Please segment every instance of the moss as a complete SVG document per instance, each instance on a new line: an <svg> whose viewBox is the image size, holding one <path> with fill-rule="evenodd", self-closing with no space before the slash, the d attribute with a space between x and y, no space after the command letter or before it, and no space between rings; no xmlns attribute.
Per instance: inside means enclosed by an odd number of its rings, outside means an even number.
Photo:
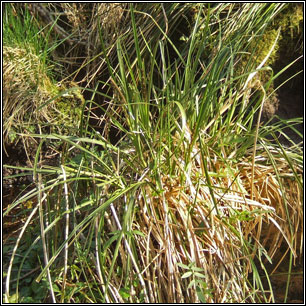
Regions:
<svg viewBox="0 0 306 306"><path fill-rule="evenodd" d="M78 128L81 119L83 106L85 101L82 95L80 88L76 86L77 85L73 83L69 83L65 85L61 85L61 92L66 92L60 96L56 101L55 106L56 104L56 110L58 119L57 120L58 123L63 125L68 128Z"/></svg>
<svg viewBox="0 0 306 306"><path fill-rule="evenodd" d="M303 14L302 5L295 3L290 3L286 5L285 9L278 14L275 18L273 22L267 29L261 39L259 45L260 54L259 58L259 62L267 55L274 42L277 35L278 28L280 28L280 36L276 45L275 49L272 53L266 65L273 65L280 55L285 50L289 53L293 53L297 47L302 53L302 39L300 45L300 46L296 46L296 37L302 36Z"/></svg>
<svg viewBox="0 0 306 306"><path fill-rule="evenodd" d="M271 79L272 73L275 74L282 69L299 56L303 54L303 4L299 3L289 3L284 5L278 13L274 17L261 34L251 36L246 38L242 43L245 43L245 53L237 55L235 68L234 72L236 77L240 76L255 69L260 65L269 53L276 40L276 43L264 67L270 67L273 69L263 70L257 73L248 87L253 94L256 91L260 88L259 84L265 85ZM290 71L284 73L266 89L266 95L267 99L264 106L264 115L269 118L274 115L278 108L279 100L274 88L284 82L294 74L294 71ZM202 60L207 63L214 54L212 47L215 44L210 41L218 38L218 29L216 29L215 34L208 37L205 42L206 46L203 53ZM199 4L193 5L194 23L199 12ZM231 18L222 12L219 16L215 16L216 20L222 22L223 18ZM237 4L231 7L233 13L241 7ZM204 5L201 19L205 18L207 7ZM200 30L197 35L197 39L201 39L203 34ZM244 83L240 84L237 80L237 86L244 86ZM211 33L214 33L214 29L211 27ZM256 98L256 95L249 95ZM277 38L279 32L279 37Z"/></svg>
<svg viewBox="0 0 306 306"><path fill-rule="evenodd" d="M282 36L284 40L289 41L294 39L297 35L301 35L302 33L301 28L302 30L303 24L303 5L299 3L289 3L291 4L287 4L286 8L277 16L274 23L276 27L281 27L282 31Z"/></svg>
<svg viewBox="0 0 306 306"><path fill-rule="evenodd" d="M255 63L255 67L259 65L267 55L272 47L277 35L279 28L280 30L280 34L275 47L265 65L273 68L274 74L281 70L303 53L303 39L302 35L303 17L303 8L301 4L291 3L286 5L284 9L276 16L271 24L267 28L265 32L258 41ZM265 103L263 113L266 118L272 117L277 111L279 107L279 99L277 94L274 90L276 86L285 81L296 73L293 71L283 73L280 79L273 82L267 91L268 100ZM258 73L257 78L262 84L266 84L271 77L272 70L265 70ZM251 44L250 48L254 48L255 46Z"/></svg>
<svg viewBox="0 0 306 306"><path fill-rule="evenodd" d="M236 70L238 75L243 73L243 68L251 57L252 62L255 68L265 59L272 47L277 37L279 28L280 28L280 34L275 46L270 55L265 65L272 67L279 58L287 54L290 55L298 50L301 55L302 53L302 33L301 31L303 23L303 9L302 4L294 3L289 3L277 14L270 25L265 30L263 34L253 38L246 51L251 55L243 55ZM259 78L264 85L269 79L272 71L261 71L259 74Z"/></svg>
<svg viewBox="0 0 306 306"><path fill-rule="evenodd" d="M268 54L272 47L277 37L278 31L280 28L280 34L275 46L270 56L265 64L266 68L268 66L275 68L275 63L282 57L290 57L297 51L302 55L302 35L301 31L303 22L303 10L301 4L291 3L285 6L283 10L276 15L273 21L266 29L262 35L252 41L247 51L252 53L252 50L258 50L255 52L256 56L251 59L254 61L254 67L257 67L264 59ZM258 78L263 85L271 78L271 71L264 70L258 74ZM240 66L243 67L249 58L249 57L245 55L241 62ZM269 95L273 90L273 83L269 90Z"/></svg>

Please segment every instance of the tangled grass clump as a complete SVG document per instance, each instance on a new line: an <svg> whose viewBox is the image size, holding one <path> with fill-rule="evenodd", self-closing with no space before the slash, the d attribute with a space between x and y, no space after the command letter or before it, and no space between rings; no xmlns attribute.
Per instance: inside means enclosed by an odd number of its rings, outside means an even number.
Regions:
<svg viewBox="0 0 306 306"><path fill-rule="evenodd" d="M177 17L187 6L168 5L154 7L152 15L131 4L128 11L131 32L120 35L112 46L106 47L100 34L99 40L104 57L98 70L103 66L108 74L106 81L98 80L95 89L86 88L92 97L84 102L84 112L79 125L79 133L71 135L56 133L33 133L29 135L39 142L33 168L26 168L33 176L33 184L30 190L17 198L6 208L4 215L8 215L19 206L32 203L13 248L7 269L5 288L5 301L24 301L22 277L26 261L33 250L39 249L41 257L40 272L27 281L43 287L43 300L50 299L54 302L95 303L186 303L210 303L275 302L274 290L269 278L286 257L289 263L284 301L287 299L292 268L296 260L302 257L303 208L303 154L300 146L291 141L289 147L281 145L277 136L286 126L297 132L294 127L301 119L284 120L277 123L261 122L263 105L270 95L269 90L275 75L264 81L256 80L256 74L266 68L268 56L255 67L250 61L239 76L234 73L246 50L245 41L260 39L273 19L284 7L280 4L256 4L233 4L201 5L190 35L185 40L180 51L170 38L171 28L169 16ZM63 143L58 165L49 166L43 163L42 145L49 140ZM90 127L88 119L93 108L101 110L104 129L98 132ZM29 235L30 245L22 254L22 259L16 261L17 250L21 248L25 234ZM122 135L115 145L108 132L114 127ZM241 18L219 18L231 12ZM103 104L96 103L95 96L103 97ZM31 231L30 227L39 223L39 230ZM208 59L201 56L212 49ZM157 35L148 38L144 31ZM87 64L90 72L92 67L91 59ZM268 55L272 54L275 42L269 50ZM88 73L89 79L99 74ZM251 91L252 85L257 86L255 93Z"/></svg>
<svg viewBox="0 0 306 306"><path fill-rule="evenodd" d="M47 107L38 113L36 109L48 99L58 93L58 89L53 84L50 79L46 74L39 58L35 53L28 52L27 50L16 47L16 48L5 46L3 48L3 96L4 100L3 101L4 128L5 142L7 142L10 134L12 135L19 124L41 121L51 122L51 116L50 108L54 107L55 102L49 104L49 107Z"/></svg>
<svg viewBox="0 0 306 306"><path fill-rule="evenodd" d="M25 49L15 47L3 46L3 115L5 119L3 124L4 144L10 144L16 142L20 139L20 134L29 134L38 131L38 126L44 126L51 130L62 130L63 134L66 126L66 132L68 127L75 129L80 119L84 100L77 86L66 89L65 84L55 83L46 72L46 67L39 57L35 53ZM22 137L26 150L31 144L27 143L26 138Z"/></svg>
<svg viewBox="0 0 306 306"><path fill-rule="evenodd" d="M246 155L244 161L234 162L218 157L205 142L203 137L201 146L193 151L191 161L187 171L184 164L174 156L172 162L176 165L172 174L160 171L157 183L153 177L144 176L145 183L135 191L135 208L137 212L130 230L139 230L143 235L135 236L134 246L139 252L139 268L148 285L150 302L158 301L183 303L204 301L196 293L203 293L207 302L215 303L245 301L245 295L250 297L257 292L251 284L259 280L249 280L249 273L255 269L255 261L272 262L284 239L294 258L301 254L302 242L300 237L303 216L302 205L302 195L295 192L301 187L287 174L292 172L281 157L275 162L283 162L284 167L278 167L278 174L269 160L268 154L263 150L258 150L253 179L250 174L252 166L251 155ZM189 287L191 273L187 279L182 279L183 272L182 265L187 266L191 263L202 271L199 282ZM291 185L284 195L281 186L286 186ZM118 256L125 257L125 250L120 250ZM126 262L121 262L124 271ZM302 173L302 169L298 169L299 177ZM264 299L259 293L257 298ZM179 150L185 145L181 143Z"/></svg>

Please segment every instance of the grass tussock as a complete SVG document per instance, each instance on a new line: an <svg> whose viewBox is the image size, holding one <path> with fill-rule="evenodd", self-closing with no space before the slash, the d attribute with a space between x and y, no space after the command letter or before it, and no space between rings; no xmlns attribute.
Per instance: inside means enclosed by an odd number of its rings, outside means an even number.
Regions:
<svg viewBox="0 0 306 306"><path fill-rule="evenodd" d="M26 203L32 203L23 225L13 246L7 267L5 301L30 301L24 288L22 276L28 260L35 250L39 249L40 272L29 281L40 284L41 300L51 299L55 302L109 303L138 302L163 303L211 303L276 302L270 276L289 257L288 279L284 299L287 300L292 268L302 255L303 208L303 160L300 146L289 139L290 147L279 144L277 133L281 134L286 126L297 132L295 126L301 119L282 121L274 124L261 122L262 109L270 94L269 88L277 76L271 75L265 83L256 77L258 71L271 69L265 65L276 44L272 44L266 57L256 67L250 59L240 75L235 74L251 40L254 46L272 20L283 8L283 4L233 4L201 5L193 7L193 26L188 37L182 38L182 48L178 49L171 39L170 16L177 17L191 6L155 6L151 16L139 5L130 5L128 11L130 31L120 35L109 48L103 42L103 33L98 25L99 40L104 58L101 64L108 73L106 80L99 80L94 89L86 89L92 95L84 104L84 111L77 135L36 133L29 135L39 141L33 168L22 168L33 174L33 185L6 209L4 216ZM43 163L43 143L57 141L63 144L58 165L48 166ZM102 114L100 132L90 128L89 121L92 108L99 108ZM119 131L120 138L115 145L110 133L111 128ZM66 4L67 10L78 9L77 5ZM103 106L95 101L96 96L103 97ZM258 50L254 48L248 58L254 58ZM19 248L23 254L22 259L16 257ZM143 33L156 33L150 37ZM87 76L94 77L91 71Z"/></svg>
<svg viewBox="0 0 306 306"><path fill-rule="evenodd" d="M158 301L161 297L164 302L195 302L204 301L194 293L198 291L203 293L207 302L226 302L243 301L246 295L255 295L253 288L248 282L248 273L252 271L258 249L262 250L264 256L270 261L284 238L296 257L297 245L301 246L301 241L294 242L297 233L292 231L287 221L287 216L280 196L281 192L273 168L269 166L256 165L253 183L250 174L250 167L247 163L227 164L212 155L214 165L208 165L209 179L206 178L203 156L197 151L198 156L192 164L190 174L183 171L170 177L161 175L161 187L165 192L160 196L156 196L156 191L149 187L143 188L140 194L139 213L139 220L135 226L145 234L145 238L137 237L137 247L141 250L142 265L144 274L151 284L150 289L152 302ZM289 207L291 224L298 224L301 220L301 200L291 194L285 197ZM191 275L182 280L183 271L182 264L187 266L191 263L200 269L201 275ZM255 184L253 201L250 193L252 183ZM194 282L193 286L188 286L193 277L198 280ZM186 181L182 184L178 177L183 177ZM299 187L294 184L293 190ZM154 295L157 291L161 296Z"/></svg>
<svg viewBox="0 0 306 306"><path fill-rule="evenodd" d="M36 55L34 50L30 52L24 48L4 46L3 51L3 115L5 119L3 127L4 141L5 145L16 143L20 138L20 134L27 135L36 131L38 125L46 128L43 130L62 132L72 131L77 126L80 119L84 99L78 87L63 83L56 83L47 72L45 65L40 57ZM27 137L22 137L26 150L34 143L28 142Z"/></svg>
<svg viewBox="0 0 306 306"><path fill-rule="evenodd" d="M34 53L21 48L4 46L3 51L3 95L4 99L3 104L3 114L6 119L4 122L4 133L6 142L10 142L9 137L13 140L16 135L18 123L44 121L51 122L51 109L55 103L50 103L49 106L38 113L36 109L48 99L56 94L58 90L53 84L49 77L46 73L39 57Z"/></svg>

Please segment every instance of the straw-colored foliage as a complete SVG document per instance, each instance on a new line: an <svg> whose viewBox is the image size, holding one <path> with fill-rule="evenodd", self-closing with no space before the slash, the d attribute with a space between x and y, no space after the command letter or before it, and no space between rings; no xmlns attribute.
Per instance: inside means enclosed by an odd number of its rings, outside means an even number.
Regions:
<svg viewBox="0 0 306 306"><path fill-rule="evenodd" d="M243 302L245 297L252 294L252 287L247 281L253 268L252 263L256 256L258 249L262 249L266 262L273 260L276 255L280 256L279 249L283 240L296 258L302 254L302 222L303 218L302 199L298 184L288 173L292 172L282 157L277 160L279 172L277 176L265 151L259 151L256 160L253 180L251 176L252 163L249 155L243 161L235 162L221 160L212 150L208 151L209 159L196 148L192 153L192 160L187 170L183 162L178 160L172 161L177 165L174 175L160 173L160 182L147 180L147 184L138 191L136 199L137 213L132 230L140 230L145 236L137 236L135 243L139 256L139 268L147 285L150 302L200 302L193 288L187 290L190 280L181 278L184 272L179 264L188 265L191 261L197 267L203 270L203 279L211 293L206 296L207 302L215 303L232 302ZM209 180L206 178L203 158L209 160L208 166ZM283 195L278 179L278 175L287 190ZM288 215L295 228L291 230ZM297 168L300 177L303 169ZM161 188L159 193L156 186ZM127 256L122 252L121 257Z"/></svg>
<svg viewBox="0 0 306 306"><path fill-rule="evenodd" d="M35 111L38 106L57 93L58 91L44 71L38 56L24 49L5 46L3 48L3 115L5 119L4 122L4 133L8 138L8 132L15 126L25 121L30 122L37 122L38 119L46 121L51 121L50 113L50 109L54 107L54 103L50 103L48 107L38 113Z"/></svg>
<svg viewBox="0 0 306 306"><path fill-rule="evenodd" d="M39 57L34 52L18 47L3 46L3 106L4 128L4 140L5 144L12 143L18 139L17 133L26 133L34 132L37 128L38 124L52 126L63 124L66 126L75 126L80 119L83 98L79 90L75 86L71 91L62 83L55 83L48 75L46 71L46 67ZM69 87L73 86L71 83Z"/></svg>
<svg viewBox="0 0 306 306"><path fill-rule="evenodd" d="M130 5L111 3L51 3L33 5L32 9L48 24L53 25L52 35L61 38L62 55L53 54L53 59L71 68L77 66L66 79L72 80L80 76L90 96L85 102L76 86L76 95L67 96L74 91L53 84L35 54L16 47L4 46L4 130L6 137L20 122L34 124L44 121L54 123L55 131L28 134L39 142L33 168L27 170L33 172L34 184L6 208L4 215L8 215L19 206L30 204L29 212L13 247L7 268L5 302L27 300L22 277L25 265L33 250L40 252L40 271L29 279L30 284L44 284L39 302L51 297L54 302L93 303L135 302L158 303L215 303L276 302L269 277L286 260L291 262L287 271L290 279L292 265L302 257L303 245L303 160L300 146L289 139L290 147L281 146L277 137L286 126L299 133L295 128L300 119L264 124L260 121L264 103L271 98L269 87L272 83L272 72L267 81L256 77L256 70L267 69L267 61L276 46L277 34L260 63L247 62L242 73L237 72L244 54L250 51L249 58L255 58L256 50L246 49L250 41L263 37L265 28L283 8L284 4L186 4ZM63 144L59 163L55 166L43 165L42 142L55 141ZM189 34L176 45L171 41L177 23L191 9L195 15ZM62 121L72 122L69 105L76 106L84 106L85 113L77 112L78 121L74 121L76 133L67 135L60 127ZM97 131L89 124L92 109L100 109L96 118L103 128ZM120 132L121 138L114 144L111 134L112 129ZM15 270L15 259L20 248L23 255ZM25 235L30 242L26 250L21 249ZM96 101L97 96L103 99L103 105ZM61 13L67 17L65 27ZM41 228L32 231L36 223ZM11 286L15 276L17 285Z"/></svg>

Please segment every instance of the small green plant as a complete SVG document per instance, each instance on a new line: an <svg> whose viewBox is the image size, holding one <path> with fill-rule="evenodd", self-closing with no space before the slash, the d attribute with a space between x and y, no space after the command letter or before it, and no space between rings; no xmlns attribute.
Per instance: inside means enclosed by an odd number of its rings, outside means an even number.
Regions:
<svg viewBox="0 0 306 306"><path fill-rule="evenodd" d="M195 263L190 263L187 267L185 264L179 263L177 265L183 269L188 270L181 276L183 280L185 278L189 278L191 279L187 288L187 290L193 288L197 294L198 298L201 303L207 303L207 296L213 297L212 296L212 292L213 290L208 288L208 285L205 280L206 278L205 274L205 270L202 268L196 267Z"/></svg>

